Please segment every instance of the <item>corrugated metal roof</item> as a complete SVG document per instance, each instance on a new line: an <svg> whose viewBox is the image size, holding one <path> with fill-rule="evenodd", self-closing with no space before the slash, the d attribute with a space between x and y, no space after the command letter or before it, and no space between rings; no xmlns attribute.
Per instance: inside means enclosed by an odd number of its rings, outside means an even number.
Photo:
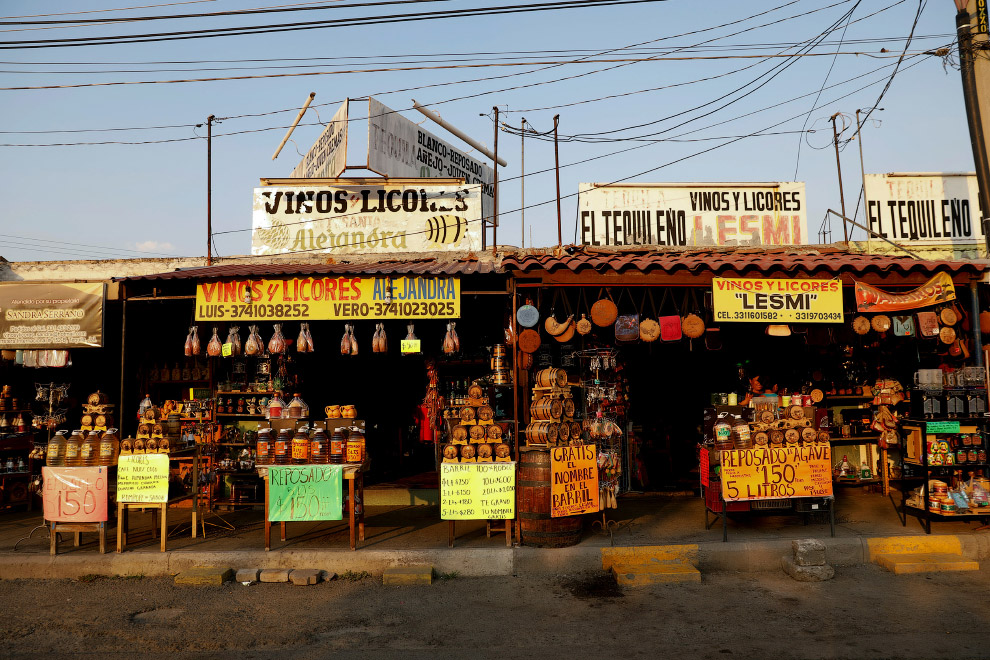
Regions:
<svg viewBox="0 0 990 660"><path fill-rule="evenodd" d="M299 262L284 261L261 263L256 262L225 264L207 267L182 269L168 272L120 278L127 281L144 280L175 280L188 279L207 280L212 279L258 277L273 277L303 274L308 275L347 275L351 274L384 275L401 274L430 275L459 275L497 272L495 259L487 253L483 255L458 258L423 258L331 263Z"/></svg>
<svg viewBox="0 0 990 660"><path fill-rule="evenodd" d="M503 270L530 273L541 271L553 272L567 270L574 272L622 273L626 272L692 274L733 272L746 275L780 273L809 275L834 274L896 273L901 275L918 274L931 275L938 271L978 275L986 270L987 264L968 261L940 261L918 260L908 256L857 253L830 246L771 248L742 247L728 248L702 248L651 250L606 250L575 245L573 253L556 256L551 252L544 253L506 254L501 265Z"/></svg>

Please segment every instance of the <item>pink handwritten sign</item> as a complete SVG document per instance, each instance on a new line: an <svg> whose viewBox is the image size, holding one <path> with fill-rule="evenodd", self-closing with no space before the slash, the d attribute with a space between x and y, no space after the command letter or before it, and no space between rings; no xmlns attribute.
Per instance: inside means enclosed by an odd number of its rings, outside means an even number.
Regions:
<svg viewBox="0 0 990 660"><path fill-rule="evenodd" d="M108 475L106 467L46 467L42 470L43 482L43 507L45 520L59 522L99 522L107 520L107 487Z"/></svg>

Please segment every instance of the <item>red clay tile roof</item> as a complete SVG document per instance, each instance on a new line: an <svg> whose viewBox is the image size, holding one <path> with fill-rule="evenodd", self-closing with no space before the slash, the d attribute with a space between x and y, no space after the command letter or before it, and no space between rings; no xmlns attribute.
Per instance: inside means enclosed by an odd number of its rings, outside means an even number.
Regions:
<svg viewBox="0 0 990 660"><path fill-rule="evenodd" d="M740 247L730 248L702 248L651 250L604 250L574 245L572 254L565 253L558 257L551 254L506 254L501 262L502 270L529 273L540 271L554 272L566 269L573 272L594 271L599 273L656 272L691 274L732 272L747 275L780 273L809 275L834 274L895 273L900 275L919 274L931 275L938 271L963 274L979 275L987 269L987 264L969 261L938 261L918 260L906 255L902 256L857 253L830 246L771 248Z"/></svg>

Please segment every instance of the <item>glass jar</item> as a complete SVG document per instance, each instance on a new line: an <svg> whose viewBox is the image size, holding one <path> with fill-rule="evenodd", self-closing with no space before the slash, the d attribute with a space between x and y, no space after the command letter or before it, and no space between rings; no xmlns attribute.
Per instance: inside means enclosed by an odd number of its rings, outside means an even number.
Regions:
<svg viewBox="0 0 990 660"><path fill-rule="evenodd" d="M293 432L288 429L283 429L279 432L274 444L274 450L273 463L279 465L284 465L290 463L290 447L293 437Z"/></svg>
<svg viewBox="0 0 990 660"><path fill-rule="evenodd" d="M329 462L335 464L340 464L344 462L345 452L345 439L341 430L339 429L332 434L330 441L330 447Z"/></svg>
<svg viewBox="0 0 990 660"><path fill-rule="evenodd" d="M323 428L317 427L314 432L311 442L310 455L310 461L315 464L326 464L329 460L329 441Z"/></svg>
<svg viewBox="0 0 990 660"><path fill-rule="evenodd" d="M346 463L362 463L364 459L365 443L364 435L358 429L352 429L347 439L346 450Z"/></svg>
<svg viewBox="0 0 990 660"><path fill-rule="evenodd" d="M291 455L292 463L301 465L309 463L310 451L310 442L307 431L305 427L302 427L296 431L291 443Z"/></svg>
<svg viewBox="0 0 990 660"><path fill-rule="evenodd" d="M119 452L119 440L117 436L118 430L115 428L110 428L103 436L100 442L98 464L102 466L116 465Z"/></svg>

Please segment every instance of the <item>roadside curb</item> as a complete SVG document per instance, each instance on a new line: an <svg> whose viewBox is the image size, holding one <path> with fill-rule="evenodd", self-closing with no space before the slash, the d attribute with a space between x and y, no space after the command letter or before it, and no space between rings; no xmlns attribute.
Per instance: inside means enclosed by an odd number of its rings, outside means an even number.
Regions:
<svg viewBox="0 0 990 660"><path fill-rule="evenodd" d="M52 557L46 553L0 552L0 580L25 579L78 578L85 575L140 576L170 576L200 566L240 568L289 568L304 566L333 573L362 572L381 574L388 568L413 564L432 564L437 572L454 573L466 577L583 573L603 570L603 550L622 547L634 553L636 547L651 548L656 546L605 546L578 545L566 548L501 547L406 550L291 549L268 552L261 550L245 550L221 552L186 551L106 553L70 552ZM737 572L748 573L779 572L780 556L790 555L792 539L767 539L755 541L706 542L682 545L697 548L697 567L703 572ZM870 563L870 537L819 538L825 546L827 563L840 568ZM923 548L943 543L950 538L958 542L963 557L978 561L990 559L990 534L898 536Z"/></svg>

